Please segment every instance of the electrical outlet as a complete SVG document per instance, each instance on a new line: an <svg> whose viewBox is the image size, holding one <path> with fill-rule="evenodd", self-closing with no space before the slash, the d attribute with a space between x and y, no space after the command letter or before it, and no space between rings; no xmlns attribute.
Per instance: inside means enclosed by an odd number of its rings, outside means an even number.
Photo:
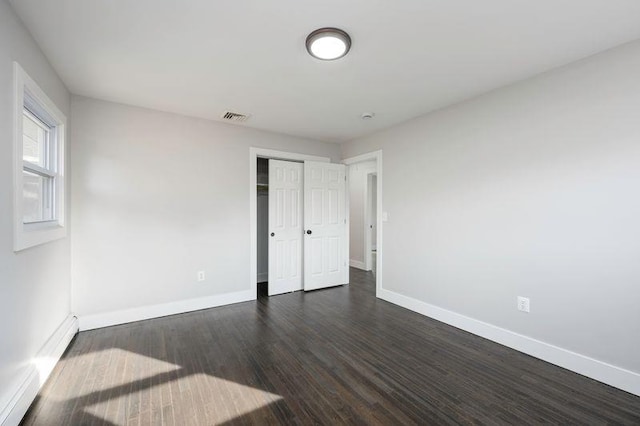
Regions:
<svg viewBox="0 0 640 426"><path fill-rule="evenodd" d="M197 281L200 282L204 281L205 279L205 271L198 271L197 276Z"/></svg>
<svg viewBox="0 0 640 426"><path fill-rule="evenodd" d="M517 307L519 311L522 311L528 313L530 312L530 299L526 297L518 296L517 299Z"/></svg>

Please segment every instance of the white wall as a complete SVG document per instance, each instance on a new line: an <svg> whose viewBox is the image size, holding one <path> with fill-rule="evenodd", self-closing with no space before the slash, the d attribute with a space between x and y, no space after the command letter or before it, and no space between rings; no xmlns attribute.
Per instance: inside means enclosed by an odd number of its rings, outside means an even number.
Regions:
<svg viewBox="0 0 640 426"><path fill-rule="evenodd" d="M13 164L13 61L17 61L67 116L69 111L69 95L65 87L8 4L0 0L0 318L0 413L15 394L19 385L24 381L30 369L34 367L34 357L70 313L70 246L68 238L31 248L17 253L13 253Z"/></svg>
<svg viewBox="0 0 640 426"><path fill-rule="evenodd" d="M364 232L365 220L365 204L367 197L367 175L376 171L376 161L365 161L367 162L357 163L348 167L349 171L349 199L350 241L350 261L352 266L364 268L365 256L365 236Z"/></svg>
<svg viewBox="0 0 640 426"><path fill-rule="evenodd" d="M247 291L250 287L249 166L249 150L251 146L331 157L336 162L340 157L339 146L166 113L79 97L72 97L72 165L74 169L72 180L74 233L72 237L73 263L73 306L83 325L83 318L111 312ZM196 282L197 270L206 271L206 282Z"/></svg>
<svg viewBox="0 0 640 426"><path fill-rule="evenodd" d="M390 214L384 228L383 287L400 295L476 319L640 374L640 368L640 140L640 42L635 42L401 125L343 146L343 158L383 148L383 210ZM531 297L531 314L516 311L517 295ZM640 392L640 382L635 375L635 392Z"/></svg>

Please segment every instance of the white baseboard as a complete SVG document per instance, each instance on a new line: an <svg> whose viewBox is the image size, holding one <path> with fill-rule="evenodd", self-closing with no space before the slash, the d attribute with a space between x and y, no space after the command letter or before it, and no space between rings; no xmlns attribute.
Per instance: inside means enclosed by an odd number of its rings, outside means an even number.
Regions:
<svg viewBox="0 0 640 426"><path fill-rule="evenodd" d="M8 404L0 409L0 425L5 426L14 426L19 424L29 407L36 397L38 392L49 376L58 361L79 329L77 317L69 315L59 326L56 330L34 357L26 372L16 388Z"/></svg>
<svg viewBox="0 0 640 426"><path fill-rule="evenodd" d="M366 271L366 267L364 262L351 259L349 261L350 266L353 267Z"/></svg>
<svg viewBox="0 0 640 426"><path fill-rule="evenodd" d="M640 374L571 351L471 318L382 288L376 295L382 299L421 314L482 337L564 368L636 395L640 396Z"/></svg>
<svg viewBox="0 0 640 426"><path fill-rule="evenodd" d="M265 273L258 273L257 276L257 283L267 282L268 280L268 272L263 272Z"/></svg>
<svg viewBox="0 0 640 426"><path fill-rule="evenodd" d="M256 299L256 293L250 290L243 291L210 296L194 299L190 299L161 304L95 314L85 315L79 315L80 329L82 331L111 326L132 322L178 314L215 307L248 301Z"/></svg>

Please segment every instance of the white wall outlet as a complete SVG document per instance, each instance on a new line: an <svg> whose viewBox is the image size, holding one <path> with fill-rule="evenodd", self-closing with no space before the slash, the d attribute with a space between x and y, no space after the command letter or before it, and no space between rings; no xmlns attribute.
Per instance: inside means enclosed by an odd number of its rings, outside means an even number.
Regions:
<svg viewBox="0 0 640 426"><path fill-rule="evenodd" d="M197 281L200 282L204 281L205 279L205 271L198 271L197 274Z"/></svg>
<svg viewBox="0 0 640 426"><path fill-rule="evenodd" d="M383 222L387 222L389 220L389 216L388 212L382 212L382 218L381 218Z"/></svg>
<svg viewBox="0 0 640 426"><path fill-rule="evenodd" d="M519 311L522 311L528 313L530 312L530 299L526 297L518 296L517 299L517 307Z"/></svg>

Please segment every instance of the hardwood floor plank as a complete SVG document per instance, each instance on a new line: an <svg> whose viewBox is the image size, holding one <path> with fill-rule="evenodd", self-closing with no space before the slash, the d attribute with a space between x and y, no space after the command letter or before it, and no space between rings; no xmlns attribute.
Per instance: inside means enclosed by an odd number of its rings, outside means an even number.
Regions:
<svg viewBox="0 0 640 426"><path fill-rule="evenodd" d="M81 333L74 340L25 417L23 425L140 425L365 424L370 425L409 424L640 424L640 398L375 298L375 286L372 274L351 269L351 285L307 293L299 292L244 303Z"/></svg>

